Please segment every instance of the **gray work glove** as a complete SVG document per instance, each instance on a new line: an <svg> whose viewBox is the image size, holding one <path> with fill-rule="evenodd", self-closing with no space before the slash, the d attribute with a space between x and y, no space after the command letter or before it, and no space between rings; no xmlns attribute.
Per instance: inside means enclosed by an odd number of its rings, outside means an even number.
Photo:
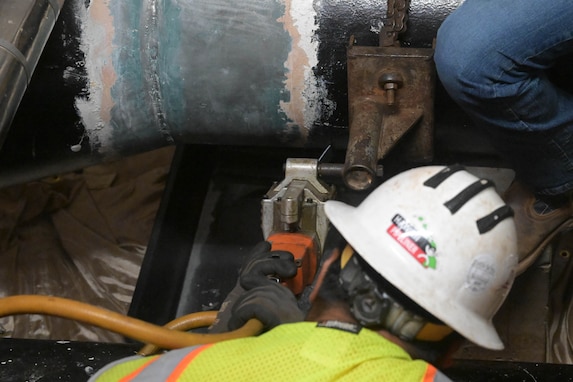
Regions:
<svg viewBox="0 0 573 382"><path fill-rule="evenodd" d="M271 251L271 243L265 241L256 245L247 260L245 265L240 273L238 282L244 290L249 290L257 287L264 286L269 284L276 283L276 279L283 279L293 277L297 271L297 267L294 261L294 257L290 252L284 251Z"/></svg>
<svg viewBox="0 0 573 382"><path fill-rule="evenodd" d="M231 330L229 326L229 322L234 312L233 307L239 299L242 299L244 294L253 289L270 285L281 287L290 292L287 288L277 283L277 278L282 279L292 277L296 274L297 268L292 254L286 251L271 251L271 245L267 240L256 245L246 259L245 264L241 269L237 283L223 303L215 321L209 330L211 333L219 333ZM267 328L272 328L263 319L258 317ZM297 310L296 302L295 298L295 306Z"/></svg>
<svg viewBox="0 0 573 382"><path fill-rule="evenodd" d="M246 292L234 303L232 310L232 314L229 321L228 326L231 331L240 328L250 319L255 318L262 322L266 330L268 330L278 325L286 323L299 322L304 319L304 313L299 308L294 294L286 287L278 283L271 283L267 285L257 287Z"/></svg>

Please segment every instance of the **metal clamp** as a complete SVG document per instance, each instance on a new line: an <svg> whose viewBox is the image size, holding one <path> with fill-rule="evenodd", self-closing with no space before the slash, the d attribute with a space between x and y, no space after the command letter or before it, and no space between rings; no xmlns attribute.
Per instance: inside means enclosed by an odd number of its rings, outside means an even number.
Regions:
<svg viewBox="0 0 573 382"><path fill-rule="evenodd" d="M280 183L275 183L262 200L262 228L264 237L267 238L271 233L280 232L299 232L306 233L316 238L322 250L324 243L328 229L328 220L324 211L324 203L334 197L334 187L326 184L319 179L319 168L318 159L290 158L286 160L285 177Z"/></svg>

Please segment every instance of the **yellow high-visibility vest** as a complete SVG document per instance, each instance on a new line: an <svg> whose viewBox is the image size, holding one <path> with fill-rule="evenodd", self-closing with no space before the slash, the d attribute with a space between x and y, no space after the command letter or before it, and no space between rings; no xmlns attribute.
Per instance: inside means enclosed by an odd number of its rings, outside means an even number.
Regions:
<svg viewBox="0 0 573 382"><path fill-rule="evenodd" d="M401 348L373 331L364 328L354 331L354 325L334 322L321 325L314 321L281 325L260 336L226 341L214 344L174 350L160 356L130 358L113 363L96 374L91 381L105 382L112 381L136 382L149 381L294 381L363 381L372 380L390 382L409 382L450 381L446 376L424 361L414 360Z"/></svg>

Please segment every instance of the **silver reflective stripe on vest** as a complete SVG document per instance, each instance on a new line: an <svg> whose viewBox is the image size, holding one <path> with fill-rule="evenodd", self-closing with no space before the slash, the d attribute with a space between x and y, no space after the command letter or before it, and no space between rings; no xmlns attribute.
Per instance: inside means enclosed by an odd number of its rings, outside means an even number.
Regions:
<svg viewBox="0 0 573 382"><path fill-rule="evenodd" d="M108 364L101 369L88 380L88 382L95 382L104 374L111 369L119 364L131 361L133 361L143 358L140 356L135 355L130 357L124 358L121 359Z"/></svg>
<svg viewBox="0 0 573 382"><path fill-rule="evenodd" d="M196 346L184 348L182 349L172 350L162 355L154 362L149 365L140 373L130 381L137 382L151 382L164 381L168 379L180 363L191 353L196 350L199 350L205 346Z"/></svg>
<svg viewBox="0 0 573 382"><path fill-rule="evenodd" d="M433 380L433 382L452 382L452 380L444 374L441 371L437 370Z"/></svg>

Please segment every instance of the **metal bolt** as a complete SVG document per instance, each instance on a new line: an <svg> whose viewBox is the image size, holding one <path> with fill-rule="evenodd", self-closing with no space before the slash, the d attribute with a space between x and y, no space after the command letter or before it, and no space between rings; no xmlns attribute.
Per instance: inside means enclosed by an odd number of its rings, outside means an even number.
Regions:
<svg viewBox="0 0 573 382"><path fill-rule="evenodd" d="M396 91L402 86L403 82L402 78L399 74L393 73L384 73L379 79L379 84L386 92L387 101L387 105L392 106L396 103Z"/></svg>

